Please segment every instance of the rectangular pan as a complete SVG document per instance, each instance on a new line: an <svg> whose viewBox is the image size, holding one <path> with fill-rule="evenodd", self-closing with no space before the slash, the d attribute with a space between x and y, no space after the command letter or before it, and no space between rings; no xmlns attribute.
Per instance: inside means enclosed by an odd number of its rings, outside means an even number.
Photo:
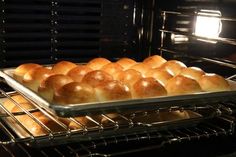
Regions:
<svg viewBox="0 0 236 157"><path fill-rule="evenodd" d="M115 112L120 112L129 110L156 109L170 107L179 106L184 107L194 105L199 105L212 104L224 101L235 100L236 98L236 82L228 80L233 91L213 92L204 92L193 94L173 96L165 96L152 98L138 99L129 99L131 100L114 101L98 102L75 104L61 105L53 103L50 103L40 96L35 92L34 92L17 81L12 77L14 69L9 67L8 69L4 69L0 71L0 76L3 77L8 84L17 91L36 103L42 107L46 109L52 113L62 117L72 117L84 115L97 114Z"/></svg>

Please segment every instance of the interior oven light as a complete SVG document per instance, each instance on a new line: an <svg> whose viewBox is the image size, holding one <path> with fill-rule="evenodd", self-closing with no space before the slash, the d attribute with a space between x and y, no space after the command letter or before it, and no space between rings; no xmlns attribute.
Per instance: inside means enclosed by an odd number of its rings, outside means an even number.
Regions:
<svg viewBox="0 0 236 157"><path fill-rule="evenodd" d="M209 38L218 38L220 33L221 33L222 27L221 18L220 20L221 14L221 12L217 10L199 10L201 11L197 13L195 29L195 35L197 36Z"/></svg>

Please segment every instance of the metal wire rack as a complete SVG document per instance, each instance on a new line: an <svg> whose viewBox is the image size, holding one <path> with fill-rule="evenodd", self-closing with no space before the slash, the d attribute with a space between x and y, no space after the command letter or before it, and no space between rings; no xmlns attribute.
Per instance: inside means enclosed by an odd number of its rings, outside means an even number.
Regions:
<svg viewBox="0 0 236 157"><path fill-rule="evenodd" d="M235 113L233 106L226 106L231 103L218 104L213 106L211 104L202 106L197 106L181 107L179 106L167 108L162 108L158 110L152 110L132 112L122 113L114 113L95 115L92 116L88 115L83 117L69 118L62 118L54 116L34 103L35 109L26 110L20 104L13 100L11 96L18 93L12 92L8 93L2 90L0 90L3 101L9 100L21 109L22 112L11 113L2 103L0 104L1 112L0 116L1 118L0 124L1 130L6 136L0 139L0 143L4 145L16 143L26 143L29 145L38 147L61 144L70 142L87 141L104 137L111 137L109 136L124 134L128 135L137 132L157 130L162 130L196 125L202 121L225 114L229 115ZM17 118L20 116L28 116L28 119L32 121L40 127L44 132L44 134L36 135ZM36 112L40 112L57 127L61 128L56 131L43 123L40 119L33 114ZM163 118L160 116L164 113L170 115L174 112L184 113L187 110L191 114L190 118L183 118L175 116L174 120L170 118ZM73 123L74 127L70 127L69 123Z"/></svg>
<svg viewBox="0 0 236 157"><path fill-rule="evenodd" d="M45 157L53 155L54 156L62 157L67 155L72 156L104 156L102 157L110 156L114 156L126 154L134 152L143 151L156 148L162 148L175 143L182 143L192 141L196 141L204 139L209 139L213 137L231 136L234 131L235 124L232 117L226 117L222 116L209 120L205 121L196 126L185 128L174 129L170 130L156 131L133 133L129 135L122 135L112 136L108 138L101 138L96 140L92 140L84 142L70 144L44 148L39 149L35 148L30 148L25 145L21 143L17 143L13 145L14 147L10 145L1 145L4 154L8 154L10 156L17 156L17 154L22 154L22 156L33 156L37 153L38 156L45 156ZM123 145L129 145L129 149L117 149ZM137 144L144 144L146 145L141 145L137 148ZM130 147L135 144L136 144L135 148Z"/></svg>

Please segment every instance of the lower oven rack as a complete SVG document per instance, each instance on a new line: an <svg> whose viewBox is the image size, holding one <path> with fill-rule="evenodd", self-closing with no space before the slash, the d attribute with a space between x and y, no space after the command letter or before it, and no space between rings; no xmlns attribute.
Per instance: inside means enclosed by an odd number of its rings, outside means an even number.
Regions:
<svg viewBox="0 0 236 157"><path fill-rule="evenodd" d="M69 118L67 119L81 126L81 128L76 130L72 130L54 116L49 113L35 104L34 105L38 108L33 110L27 111L23 109L22 112L15 114L10 112L0 103L1 110L5 111L0 114L1 121L0 122L1 130L6 136L3 138L0 137L0 144L4 145L18 143L25 143L28 145L36 147L42 147L61 144L66 143L88 141L102 138L110 137L114 135L122 135L124 134L129 135L135 132L137 133L145 131L147 132L156 131L167 130L177 128L190 127L195 126L199 123L206 120L214 117L218 117L223 114L231 114L235 112L231 106L225 107L227 105L221 104L214 104L212 107L210 104L205 106L195 106L191 105L190 107L173 107L161 108L158 110L141 111L137 112L132 112L127 115L123 113L116 113L117 117L113 117L109 114L102 114L97 116L108 123L101 123L101 121L91 116L86 116L86 118L92 125L88 126L83 124L75 118ZM142 120L147 118L152 115L156 116L163 112L182 111L188 110L202 116L197 117L193 117L189 119L183 119L176 121L165 121L167 122L159 121L140 121L140 116ZM39 136L35 136L14 117L21 114L26 114L32 117L33 120L44 128L48 133L45 135ZM54 132L47 127L43 124L36 118L31 114L36 111L40 111L46 116L52 120L64 130L62 131ZM10 118L14 120L20 128L27 136L20 137L17 133L13 131L14 127L9 126L8 121L6 122L5 118ZM2 90L0 90L2 97L11 100L11 96L14 92L7 93ZM15 105L20 106L21 105L13 101Z"/></svg>
<svg viewBox="0 0 236 157"><path fill-rule="evenodd" d="M121 156L126 155L130 153L137 153L142 151L146 151L158 148L168 148L172 145L177 144L180 146L185 143L200 141L209 140L213 138L221 139L219 137L226 137L233 138L232 133L233 135L235 124L233 117L228 117L220 116L203 122L193 127L184 128L168 130L147 132L135 133L128 135L113 136L108 138L103 138L96 140L92 140L84 142L79 143L75 143L51 147L41 148L32 148L25 145L21 143L16 143L12 145L1 145L1 150L3 154L9 154L5 156L15 156L20 157L16 154L20 154L23 156L29 156L29 157L37 155L41 157L54 156L62 157L67 156L80 156L84 157L91 156L89 157L98 156L106 157L109 156ZM122 145L129 146L128 150L121 149ZM225 125L218 125L223 124Z"/></svg>

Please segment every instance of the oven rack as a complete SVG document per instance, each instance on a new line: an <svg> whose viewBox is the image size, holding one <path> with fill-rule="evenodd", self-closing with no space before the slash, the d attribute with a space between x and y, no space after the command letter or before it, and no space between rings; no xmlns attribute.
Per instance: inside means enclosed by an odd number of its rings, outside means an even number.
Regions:
<svg viewBox="0 0 236 157"><path fill-rule="evenodd" d="M176 30L172 30L168 29L166 25L168 18L168 16L173 15L175 16L190 17L193 19L195 19L197 15L197 12L183 12L175 11L163 10L160 12L161 20L162 20L161 24L160 29L156 30L159 31L161 33L160 36L160 47L157 49L159 50L161 55L163 55L163 52L169 52L173 54L178 54L183 55L183 54L179 52L172 49L168 48L164 46L165 40L166 42L165 38L167 34L169 35L173 34L178 35L182 35L187 37L191 39L195 39L212 42L218 42L224 44L235 46L236 46L236 39L230 38L217 37L217 38L204 37L200 36L197 35L192 32L188 32ZM198 59L209 62L221 65L235 69L236 69L236 66L234 62L224 60L224 61L221 60L204 57L196 56L192 56L188 54L186 57ZM236 18L230 17L226 17L222 16L220 17L216 17L223 21L236 22ZM202 15L201 13L201 16L212 17L211 15Z"/></svg>
<svg viewBox="0 0 236 157"><path fill-rule="evenodd" d="M211 104L203 106L194 106L194 105L183 107L178 106L174 107L166 108L161 108L157 110L152 110L142 111L123 113L109 114L104 114L93 116L88 115L84 117L88 123L85 124L80 120L71 117L66 119L69 121L75 123L81 127L75 130L70 129L67 125L60 120L60 118L53 115L41 108L36 104L32 102L36 108L32 110L22 110L22 112L14 113L9 112L0 102L0 109L5 112L0 113L0 125L1 130L6 136L3 138L0 137L0 144L5 145L17 143L26 143L32 146L40 147L48 145L54 145L71 142L86 141L94 138L95 139L102 137L107 137L111 136L115 134L128 134L134 132L138 132L146 130L157 130L155 129L163 130L173 128L192 126L202 121L223 115L229 115L235 113L236 108L233 102L227 102L211 105ZM185 110L192 111L196 113L201 115L201 117L180 120L178 121L169 121L161 122L158 118L151 121L149 121L151 116L157 116L162 112L183 111ZM17 120L16 116L19 115L24 115L24 114L28 115L33 120L44 129L47 133L46 135L38 136L33 135L21 122ZM53 131L36 118L36 117L31 113L41 111L45 116L51 120L57 125L61 127L61 130L56 132ZM18 106L22 108L20 104L16 103L10 96L16 94L15 92L10 92L8 93L0 89L0 95L6 99L10 100ZM11 118L17 125L18 131L16 135L12 127L13 122L8 120L6 123L6 118ZM19 136L19 130L24 133L23 137Z"/></svg>
<svg viewBox="0 0 236 157"><path fill-rule="evenodd" d="M205 139L205 141L215 137L218 139L221 139L218 137L227 137L231 138L234 131L235 123L233 117L228 117L220 116L203 122L196 126L192 127L183 128L170 130L156 131L135 133L128 135L122 134L124 135L117 136L115 135L108 138L101 138L97 140L92 140L84 142L70 144L51 147L43 148L32 148L25 145L21 143L16 143L12 145L0 145L3 153L7 154L13 157L19 154L30 157L36 155L42 157L54 156L63 157L68 155L71 156L80 156L84 157L91 156L100 156L105 157L109 156L126 155L130 153L135 153L159 148L164 148L174 144L181 144L190 142L194 142L200 141ZM122 145L129 146L128 150L122 147Z"/></svg>

